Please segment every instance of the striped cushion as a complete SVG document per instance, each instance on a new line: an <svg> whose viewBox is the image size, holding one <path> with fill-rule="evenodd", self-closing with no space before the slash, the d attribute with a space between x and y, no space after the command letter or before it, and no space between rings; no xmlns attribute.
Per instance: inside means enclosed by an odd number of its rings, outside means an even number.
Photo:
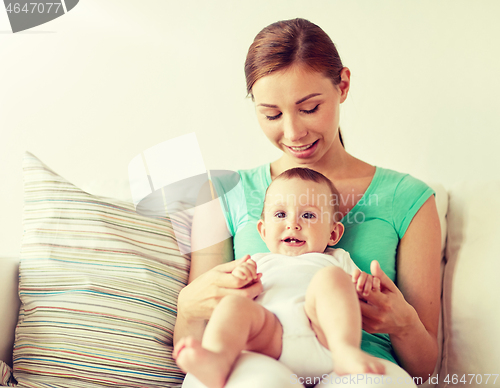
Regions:
<svg viewBox="0 0 500 388"><path fill-rule="evenodd" d="M13 386L17 385L13 377L11 369L6 363L0 360L0 386Z"/></svg>
<svg viewBox="0 0 500 388"><path fill-rule="evenodd" d="M169 219L138 216L132 204L91 195L81 190L53 172L31 154L26 153L23 164L25 185L24 230L20 267L20 297L22 302L14 347L14 376L21 386L32 387L177 387L182 383L183 375L171 357L178 291L188 282L189 259L180 254Z"/></svg>

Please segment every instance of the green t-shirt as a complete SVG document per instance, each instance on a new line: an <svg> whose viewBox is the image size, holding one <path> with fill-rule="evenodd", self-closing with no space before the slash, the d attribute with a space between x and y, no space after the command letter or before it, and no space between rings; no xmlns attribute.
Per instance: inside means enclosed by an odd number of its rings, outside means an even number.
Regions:
<svg viewBox="0 0 500 388"><path fill-rule="evenodd" d="M387 169L377 167L373 179L363 196L358 197L353 194L342 199L355 207L341 220L345 227L345 232L339 243L334 247L346 250L361 270L370 273L370 262L376 259L385 273L396 283L396 255L399 242L404 235L412 219L419 209L434 192L429 186L412 176ZM239 258L245 255L269 251L259 234L256 226L262 211L265 192L271 182L270 163L252 169L238 171L240 182L235 186L233 177L230 185L221 180L214 180L214 185L224 205L227 226L233 238L234 257ZM388 334L369 334L363 331L361 348L370 354L397 363Z"/></svg>

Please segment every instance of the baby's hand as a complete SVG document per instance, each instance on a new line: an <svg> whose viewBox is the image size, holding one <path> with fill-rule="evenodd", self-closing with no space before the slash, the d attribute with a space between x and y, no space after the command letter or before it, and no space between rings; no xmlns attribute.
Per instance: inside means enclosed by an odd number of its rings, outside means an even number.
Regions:
<svg viewBox="0 0 500 388"><path fill-rule="evenodd" d="M250 255L245 260L232 271L232 275L246 282L245 286L256 281L261 278L261 274L257 274L257 265L254 260L250 259Z"/></svg>
<svg viewBox="0 0 500 388"><path fill-rule="evenodd" d="M371 292L371 291L376 290L380 291L380 279L357 269L355 269L352 276L352 280L355 285L356 290L358 294L358 297L362 298L366 298Z"/></svg>

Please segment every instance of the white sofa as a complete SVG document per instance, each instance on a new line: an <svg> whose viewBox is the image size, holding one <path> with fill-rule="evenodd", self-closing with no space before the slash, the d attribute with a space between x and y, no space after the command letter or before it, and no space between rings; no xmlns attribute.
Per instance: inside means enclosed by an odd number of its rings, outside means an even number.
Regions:
<svg viewBox="0 0 500 388"><path fill-rule="evenodd" d="M438 387L500 385L500 334L495 334L500 325L500 300L497 296L497 279L500 272L500 204L500 181L478 182L471 181L456 185L447 191L441 185L431 185L436 189L443 234L443 254L442 331L440 335L441 356L433 377L424 384ZM19 261L18 257L0 257L0 360L12 366L12 351L20 301L17 294Z"/></svg>

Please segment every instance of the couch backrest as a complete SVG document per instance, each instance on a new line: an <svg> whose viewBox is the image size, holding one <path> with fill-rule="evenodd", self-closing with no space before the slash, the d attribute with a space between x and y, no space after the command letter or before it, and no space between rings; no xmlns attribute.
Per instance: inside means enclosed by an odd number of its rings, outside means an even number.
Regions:
<svg viewBox="0 0 500 388"><path fill-rule="evenodd" d="M440 387L465 386L474 386L481 387L485 384L500 384L500 337L496 332L500 326L500 304L498 296L498 279L500 272L500 201L500 180L487 182L474 182L470 181L455 185L449 190L448 235L446 254L447 263L445 267L443 286L443 311L444 339L442 365L440 372ZM449 376L448 382L444 381L445 376Z"/></svg>
<svg viewBox="0 0 500 388"><path fill-rule="evenodd" d="M14 338L14 332L17 321L20 302L18 295L18 278L19 258L0 257L0 333L0 359L11 365L12 361L12 349Z"/></svg>
<svg viewBox="0 0 500 388"><path fill-rule="evenodd" d="M0 315L2 319L0 322L0 359L11 365L12 353L12 348L20 301L17 293L18 281L18 270L19 262L18 258L4 257L0 257ZM445 189L441 184L433 183L427 183L436 191L436 202L441 225L442 239L442 251L444 255L447 230L447 223L446 219L448 207L448 195ZM440 346L441 353L442 334L442 330L440 329L438 341ZM438 371L439 365L437 365L436 371Z"/></svg>
<svg viewBox="0 0 500 388"><path fill-rule="evenodd" d="M445 252L448 228L447 218L448 206L448 194L443 185L436 183L426 182L432 187L436 193L435 199L441 227L441 245L442 249L441 254L442 259L440 269L441 267L441 280L443 276L445 263ZM439 373L441 366L441 359L443 340L443 334L442 313L439 318L438 339L438 361L435 368L433 376L435 376ZM431 387L436 385L430 379L421 387Z"/></svg>

